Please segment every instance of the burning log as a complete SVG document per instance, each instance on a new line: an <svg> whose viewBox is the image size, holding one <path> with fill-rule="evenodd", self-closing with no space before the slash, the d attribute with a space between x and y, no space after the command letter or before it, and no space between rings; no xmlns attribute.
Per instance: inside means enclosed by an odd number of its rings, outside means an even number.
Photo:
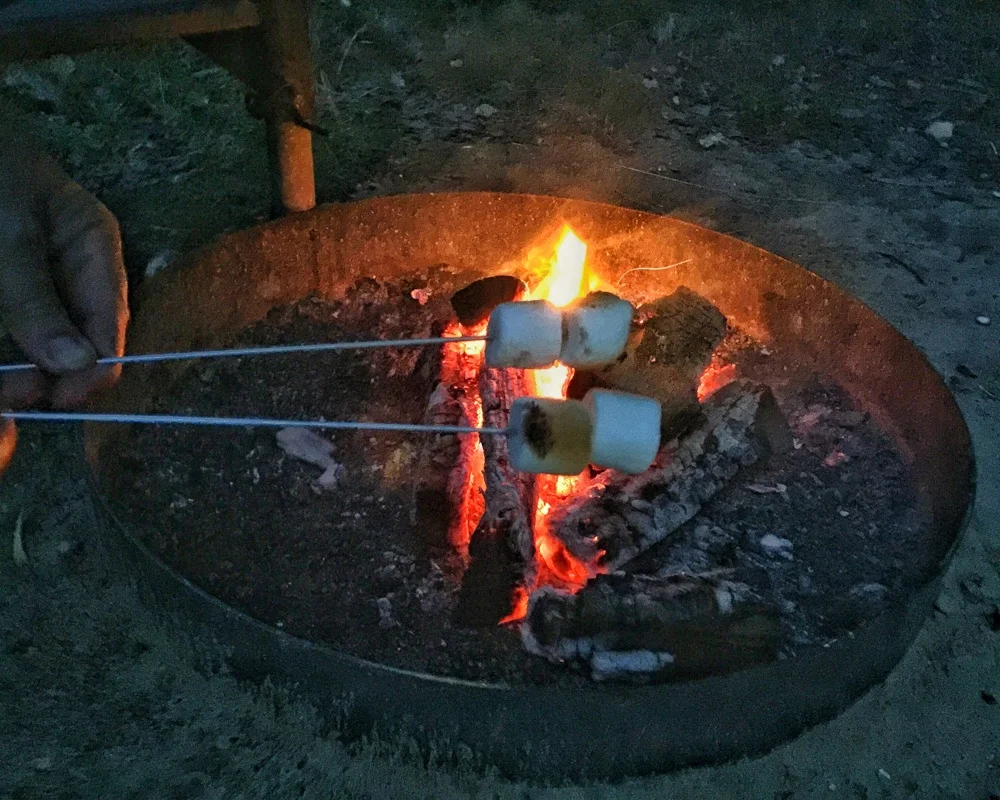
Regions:
<svg viewBox="0 0 1000 800"><path fill-rule="evenodd" d="M637 476L624 475L610 470L595 477L587 488L551 511L550 528L574 556L590 564L601 558L603 567L614 571L642 552L666 538L696 514L742 468L790 447L792 437L769 389L743 379L720 390L704 403L702 423L682 436L674 445L662 448L652 468Z"/></svg>
<svg viewBox="0 0 1000 800"><path fill-rule="evenodd" d="M472 627L494 626L510 613L516 591L532 584L535 569L534 556L533 521L536 502L536 484L534 475L517 471L511 463L507 436L483 436L485 484L485 510L469 544L470 564L463 578L455 620L460 624ZM478 385L482 401L483 423L489 427L507 428L510 406L516 398L530 394L527 375L521 370L484 368L480 371Z"/></svg>
<svg viewBox="0 0 1000 800"><path fill-rule="evenodd" d="M684 286L673 293L641 308L638 317L645 319L645 324L633 334L623 355L615 363L596 371L576 371L569 392L570 397L582 396L592 386L611 388L655 398L662 403L663 441L672 438L694 418L698 411L697 387L702 374L711 361L713 352L725 336L727 325L724 315L707 300Z"/></svg>
<svg viewBox="0 0 1000 800"><path fill-rule="evenodd" d="M466 556L471 534L483 511L482 488L482 449L475 434L437 435L426 438L420 455L418 475L415 487L412 521L423 542L431 549L453 547ZM439 381L429 399L424 418L425 424L475 426L479 424L481 411L477 382L482 362L482 345L478 343L449 343L442 348L438 370ZM453 325L443 332L448 336L465 335L482 331Z"/></svg>
<svg viewBox="0 0 1000 800"><path fill-rule="evenodd" d="M575 595L548 586L533 592L521 633L526 650L555 662L581 662L588 665L595 680L640 676L649 677L692 678L731 672L751 665L770 662L776 657L779 632L778 611L752 601L748 587L711 575L638 576L616 573L597 576Z"/></svg>
<svg viewBox="0 0 1000 800"><path fill-rule="evenodd" d="M518 277L506 275L497 275L477 280L456 292L451 298L451 304L461 324L467 328L477 327L487 322L493 309L504 303L520 300L528 288Z"/></svg>
<svg viewBox="0 0 1000 800"><path fill-rule="evenodd" d="M483 510L482 493L482 452L475 434L437 435L428 438L422 449L414 495L412 521L423 542L430 548L455 547L462 555L466 554L472 531ZM464 383L452 384L441 381L429 399L423 422L432 425L456 425L473 426L477 424L476 397Z"/></svg>

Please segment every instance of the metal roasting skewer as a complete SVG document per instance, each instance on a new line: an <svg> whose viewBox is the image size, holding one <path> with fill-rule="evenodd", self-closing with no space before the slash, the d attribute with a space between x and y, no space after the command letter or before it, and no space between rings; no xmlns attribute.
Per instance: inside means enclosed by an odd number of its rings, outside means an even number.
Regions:
<svg viewBox="0 0 1000 800"><path fill-rule="evenodd" d="M98 359L96 363L102 365L150 363L199 359L275 355L369 349L417 347L467 342L481 342L489 340L485 335L466 336L322 343L234 348L118 356ZM33 363L0 365L0 373L25 371L39 369Z"/></svg>
<svg viewBox="0 0 1000 800"><path fill-rule="evenodd" d="M311 428L333 430L360 430L455 434L508 435L511 431L506 428L466 426L432 425L390 422L303 420L245 417L222 417L143 414L26 411L0 412L0 417L18 421L53 422L92 422L96 423L190 425L229 427Z"/></svg>

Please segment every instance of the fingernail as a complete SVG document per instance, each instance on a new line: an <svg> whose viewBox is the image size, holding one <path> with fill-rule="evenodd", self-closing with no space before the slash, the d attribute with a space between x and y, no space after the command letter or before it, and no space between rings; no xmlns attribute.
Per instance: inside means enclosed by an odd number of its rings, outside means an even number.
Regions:
<svg viewBox="0 0 1000 800"><path fill-rule="evenodd" d="M47 345L46 352L52 369L59 373L68 372L84 369L93 363L95 357L93 349L71 336L60 336L50 341Z"/></svg>

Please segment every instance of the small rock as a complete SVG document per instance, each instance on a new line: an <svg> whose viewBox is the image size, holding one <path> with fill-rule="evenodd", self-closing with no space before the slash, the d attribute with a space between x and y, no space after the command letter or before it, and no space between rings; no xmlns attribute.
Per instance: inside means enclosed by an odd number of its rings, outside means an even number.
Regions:
<svg viewBox="0 0 1000 800"><path fill-rule="evenodd" d="M725 136L721 133L717 132L701 137L698 141L701 146L706 149L709 149L725 141Z"/></svg>
<svg viewBox="0 0 1000 800"><path fill-rule="evenodd" d="M878 88L890 89L895 88L895 85L889 81L885 80L881 78L877 75L873 75L870 79L870 83L874 86Z"/></svg>
<svg viewBox="0 0 1000 800"><path fill-rule="evenodd" d="M780 54L773 57L771 61L771 66L777 68L785 65L787 56Z"/></svg>
<svg viewBox="0 0 1000 800"><path fill-rule="evenodd" d="M386 596L377 599L376 603L379 617L379 627L384 630L388 630L397 627L399 623L394 617L390 598Z"/></svg>
<svg viewBox="0 0 1000 800"><path fill-rule="evenodd" d="M651 90L659 88L659 83L657 79L649 77L651 78L643 78L642 81L644 87Z"/></svg>
<svg viewBox="0 0 1000 800"><path fill-rule="evenodd" d="M419 289L419 288L411 291L410 295L412 299L416 300L420 306L426 305L430 297L430 293L424 289Z"/></svg>
<svg viewBox="0 0 1000 800"><path fill-rule="evenodd" d="M940 144L943 144L953 137L954 129L954 124L951 122L939 120L929 124L924 132Z"/></svg>
<svg viewBox="0 0 1000 800"><path fill-rule="evenodd" d="M489 119L497 113L497 109L489 104L484 103L477 106L474 110L475 116L485 119Z"/></svg>
<svg viewBox="0 0 1000 800"><path fill-rule="evenodd" d="M858 584L851 588L850 593L853 596L863 601L870 603L880 603L884 602L888 594L888 588L882 583L868 583Z"/></svg>
<svg viewBox="0 0 1000 800"><path fill-rule="evenodd" d="M909 79L906 83L908 88L914 91L918 91L922 89L923 85L920 81Z"/></svg>
<svg viewBox="0 0 1000 800"><path fill-rule="evenodd" d="M464 61L459 58L450 60L448 65L452 68L462 68L464 65Z"/></svg>
<svg viewBox="0 0 1000 800"><path fill-rule="evenodd" d="M406 87L406 82L401 73L397 72L393 72L390 77L390 82L392 86L398 89L402 89Z"/></svg>
<svg viewBox="0 0 1000 800"><path fill-rule="evenodd" d="M42 772L51 770L53 766L53 761L51 757L41 757L35 759L30 762L32 769Z"/></svg>
<svg viewBox="0 0 1000 800"><path fill-rule="evenodd" d="M174 261L177 256L176 251L169 249L164 249L155 254L148 262L144 271L144 277L149 279L161 271Z"/></svg>
<svg viewBox="0 0 1000 800"><path fill-rule="evenodd" d="M866 112L862 109L850 107L844 107L839 110L839 115L842 119L853 120L862 119L866 116Z"/></svg>
<svg viewBox="0 0 1000 800"><path fill-rule="evenodd" d="M759 540L759 545L764 554L773 557L779 557L788 560L793 560L792 552L793 544L790 540L771 534L766 534Z"/></svg>
<svg viewBox="0 0 1000 800"><path fill-rule="evenodd" d="M976 317L976 322L983 326L987 326L991 324L991 318L985 315L981 315Z"/></svg>
<svg viewBox="0 0 1000 800"><path fill-rule="evenodd" d="M886 780L891 780L891 776L885 769L881 768L878 771L879 776Z"/></svg>

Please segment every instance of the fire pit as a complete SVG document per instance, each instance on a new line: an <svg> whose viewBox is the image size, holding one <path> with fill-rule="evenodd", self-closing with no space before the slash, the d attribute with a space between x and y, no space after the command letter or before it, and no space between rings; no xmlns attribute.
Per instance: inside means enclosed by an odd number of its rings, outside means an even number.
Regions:
<svg viewBox="0 0 1000 800"><path fill-rule="evenodd" d="M110 535L155 603L208 632L227 648L237 675L295 683L344 715L348 736L376 728L405 730L423 741L465 743L509 773L539 777L614 777L758 753L837 713L891 670L918 631L972 502L973 465L967 428L945 385L911 344L859 302L800 267L744 243L671 219L590 203L520 195L411 195L330 208L233 235L156 279L144 290L131 337L133 352L314 339L391 338L474 332L492 302L531 295L562 304L590 288L611 290L638 306L638 322L622 360L599 369L489 370L475 344L271 362L132 368L104 404L108 409L504 424L511 395L580 396L592 385L656 396L663 406L663 448L649 471L635 477L590 468L576 478L524 478L507 465L506 443L475 437L351 436L305 440L263 432L88 427L85 437Z"/></svg>

